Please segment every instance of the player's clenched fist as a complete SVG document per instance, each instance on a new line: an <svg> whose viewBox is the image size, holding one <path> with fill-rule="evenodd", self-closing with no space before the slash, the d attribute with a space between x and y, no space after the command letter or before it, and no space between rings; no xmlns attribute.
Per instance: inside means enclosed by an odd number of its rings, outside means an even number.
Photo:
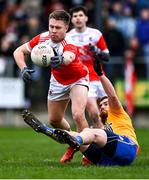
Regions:
<svg viewBox="0 0 149 180"><path fill-rule="evenodd" d="M32 80L32 73L33 73L36 71L32 69L27 68L29 67L24 67L22 71L21 70L22 77L25 82L31 82Z"/></svg>
<svg viewBox="0 0 149 180"><path fill-rule="evenodd" d="M64 61L64 57L60 55L59 56L55 56L51 58L51 67L54 68L58 68L58 67L61 63L62 65Z"/></svg>
<svg viewBox="0 0 149 180"><path fill-rule="evenodd" d="M93 52L96 56L97 55L101 54L101 51L97 46L89 44L89 51Z"/></svg>

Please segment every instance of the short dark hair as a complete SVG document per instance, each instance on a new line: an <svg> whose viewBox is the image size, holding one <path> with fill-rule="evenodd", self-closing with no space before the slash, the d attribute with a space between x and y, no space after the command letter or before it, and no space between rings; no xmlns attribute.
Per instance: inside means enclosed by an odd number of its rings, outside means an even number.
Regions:
<svg viewBox="0 0 149 180"><path fill-rule="evenodd" d="M71 17L69 13L64 10L56 10L52 12L49 16L49 20L53 18L57 20L61 20L67 25L69 25Z"/></svg>
<svg viewBox="0 0 149 180"><path fill-rule="evenodd" d="M103 99L108 99L108 96L104 96L102 97L97 99L97 104L99 105L101 101L105 100Z"/></svg>
<svg viewBox="0 0 149 180"><path fill-rule="evenodd" d="M73 16L73 12L74 13L81 11L87 16L88 15L88 11L86 7L82 6L78 6L71 8L69 11L71 16Z"/></svg>

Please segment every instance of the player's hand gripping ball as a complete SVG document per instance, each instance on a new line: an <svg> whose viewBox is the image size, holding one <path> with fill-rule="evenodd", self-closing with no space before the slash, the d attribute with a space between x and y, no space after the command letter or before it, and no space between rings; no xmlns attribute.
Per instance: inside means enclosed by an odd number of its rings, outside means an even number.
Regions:
<svg viewBox="0 0 149 180"><path fill-rule="evenodd" d="M54 55L53 49L48 45L46 44L39 44L37 45L32 49L31 54L31 58L33 63L41 67L46 67L50 65L51 61L51 57L55 56Z"/></svg>

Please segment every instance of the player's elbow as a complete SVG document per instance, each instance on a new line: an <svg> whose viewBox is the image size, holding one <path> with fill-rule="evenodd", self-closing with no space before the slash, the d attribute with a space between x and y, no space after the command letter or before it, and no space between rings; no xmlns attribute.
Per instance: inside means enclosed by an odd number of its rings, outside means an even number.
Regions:
<svg viewBox="0 0 149 180"><path fill-rule="evenodd" d="M29 52L26 47L24 43L23 45L22 45L15 49L14 53L13 51L13 56L15 57L21 54L23 54L24 55L29 53Z"/></svg>
<svg viewBox="0 0 149 180"><path fill-rule="evenodd" d="M22 50L21 46L17 48L16 48L13 53L14 58L16 55L17 57L17 53L18 54L23 51Z"/></svg>
<svg viewBox="0 0 149 180"><path fill-rule="evenodd" d="M118 99L116 97L114 94L113 94L114 95L110 95L109 97L113 102Z"/></svg>
<svg viewBox="0 0 149 180"><path fill-rule="evenodd" d="M16 56L20 50L19 51L19 47L15 49L13 53L13 56L16 57Z"/></svg>

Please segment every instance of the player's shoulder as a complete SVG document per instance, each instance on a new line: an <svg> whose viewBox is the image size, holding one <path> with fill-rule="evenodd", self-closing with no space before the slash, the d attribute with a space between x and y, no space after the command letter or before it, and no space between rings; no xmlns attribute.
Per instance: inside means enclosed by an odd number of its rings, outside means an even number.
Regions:
<svg viewBox="0 0 149 180"><path fill-rule="evenodd" d="M45 31L47 32L42 32L40 35L41 38L48 37L49 37L49 31Z"/></svg>
<svg viewBox="0 0 149 180"><path fill-rule="evenodd" d="M46 41L49 40L49 32L47 31L45 32L43 32L35 36L28 42L27 41L27 45L29 50L33 48L34 46L38 44Z"/></svg>
<svg viewBox="0 0 149 180"><path fill-rule="evenodd" d="M92 33L96 34L100 36L102 35L101 31L95 28L89 27L87 27L87 31L90 33Z"/></svg>
<svg viewBox="0 0 149 180"><path fill-rule="evenodd" d="M76 33L76 31L74 27L73 29L72 29L66 33L70 35Z"/></svg>
<svg viewBox="0 0 149 180"><path fill-rule="evenodd" d="M39 40L37 41L43 41L49 39L50 35L49 37L49 32L47 31L45 32L43 32L33 37L32 40L37 40L35 41Z"/></svg>
<svg viewBox="0 0 149 180"><path fill-rule="evenodd" d="M73 41L71 35L68 33L67 33L64 40L65 40L67 44L73 44Z"/></svg>

